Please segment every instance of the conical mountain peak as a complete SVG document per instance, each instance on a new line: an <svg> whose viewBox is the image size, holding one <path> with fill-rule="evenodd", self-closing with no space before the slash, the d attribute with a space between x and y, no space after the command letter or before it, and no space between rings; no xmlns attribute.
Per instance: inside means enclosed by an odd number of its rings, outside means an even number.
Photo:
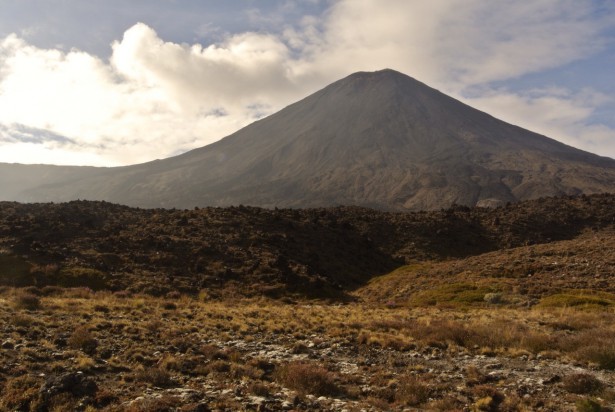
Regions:
<svg viewBox="0 0 615 412"><path fill-rule="evenodd" d="M409 76L393 69L386 68L381 70L369 72L367 71L356 72L332 84L340 83L345 84L359 84L366 87L371 86L382 87L387 84L394 85L403 85L401 84L429 87L428 86Z"/></svg>
<svg viewBox="0 0 615 412"><path fill-rule="evenodd" d="M44 187L33 187L23 192L21 200L68 200L74 198L104 200L146 207L172 207L221 206L241 204L268 207L309 207L348 204L394 210L443 208L455 203L466 205L490 205L551 195L608 192L615 191L615 161L575 149L548 138L506 123L462 103L406 75L390 69L354 73L264 119L260 120L213 144L169 159L135 166L91 172L83 179L74 178L68 183L59 178Z"/></svg>
<svg viewBox="0 0 615 412"><path fill-rule="evenodd" d="M322 90L323 94L328 95L337 95L337 97L345 97L362 98L367 104L371 99L374 104L381 103L383 99L389 98L398 99L401 97L416 97L425 94L441 94L437 91L411 77L391 69L385 69L373 72L358 72L350 75L328 86ZM400 103L396 100L391 103Z"/></svg>

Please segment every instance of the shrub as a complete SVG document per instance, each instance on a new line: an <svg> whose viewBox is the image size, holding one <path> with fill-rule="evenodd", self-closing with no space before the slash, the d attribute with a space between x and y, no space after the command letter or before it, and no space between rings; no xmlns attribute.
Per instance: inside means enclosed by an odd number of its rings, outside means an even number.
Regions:
<svg viewBox="0 0 615 412"><path fill-rule="evenodd" d="M119 299L127 299L131 297L132 295L132 293L126 290L122 290L118 291L113 292L113 296Z"/></svg>
<svg viewBox="0 0 615 412"><path fill-rule="evenodd" d="M14 297L14 303L15 307L19 309L32 310L38 310L41 306L41 302L39 297L31 293L21 292Z"/></svg>
<svg viewBox="0 0 615 412"><path fill-rule="evenodd" d="M281 384L302 394L312 394L318 396L328 396L337 394L341 392L339 387L335 384L334 376L326 369L320 366L314 364L297 361L278 367L275 372L275 378Z"/></svg>
<svg viewBox="0 0 615 412"><path fill-rule="evenodd" d="M252 380L257 379L262 379L263 375L264 375L263 371L259 369L249 365L237 364L232 364L231 366L230 375L234 378L239 379L244 378L248 378Z"/></svg>
<svg viewBox="0 0 615 412"><path fill-rule="evenodd" d="M199 353L203 355L206 359L211 360L217 360L224 359L224 360L228 359L228 355L222 351L217 347L213 345L207 344L203 344L198 350Z"/></svg>
<svg viewBox="0 0 615 412"><path fill-rule="evenodd" d="M62 411L74 411L78 409L79 400L69 392L62 392L61 393L57 393L50 396L39 396L38 400L31 405L30 410L35 411L42 411L46 410L51 412Z"/></svg>
<svg viewBox="0 0 615 412"><path fill-rule="evenodd" d="M588 346L580 350L580 355L585 359L595 363L602 369L611 370L615 370L615 343L599 343L592 345Z"/></svg>
<svg viewBox="0 0 615 412"><path fill-rule="evenodd" d="M264 384L260 382L253 382L249 384L247 388L249 393L250 393L257 396L265 397L269 397L271 394L269 388Z"/></svg>
<svg viewBox="0 0 615 412"><path fill-rule="evenodd" d="M225 360L215 360L205 365L205 369L208 373L213 372L222 373L226 373L230 371L231 370L231 366L229 362Z"/></svg>
<svg viewBox="0 0 615 412"><path fill-rule="evenodd" d="M93 354L96 350L98 344L96 339L91 333L85 326L81 326L74 330L67 343L71 348L81 350L87 354Z"/></svg>
<svg viewBox="0 0 615 412"><path fill-rule="evenodd" d="M418 293L410 300L412 304L418 306L433 306L433 305L454 307L480 305L485 303L485 295L497 292L495 288L474 285L469 283L452 283L439 286L433 289L426 290Z"/></svg>
<svg viewBox="0 0 615 412"><path fill-rule="evenodd" d="M48 285L46 286L45 286L41 289L41 293L45 296L55 296L59 295L63 293L64 289L58 286Z"/></svg>
<svg viewBox="0 0 615 412"><path fill-rule="evenodd" d="M556 338L542 333L531 332L524 336L523 336L519 343L521 347L533 352L533 353L537 353L551 349L555 347L556 343Z"/></svg>
<svg viewBox="0 0 615 412"><path fill-rule="evenodd" d="M36 296L41 296L42 294L42 290L35 286L30 286L25 288L22 290L26 293L32 294Z"/></svg>
<svg viewBox="0 0 615 412"><path fill-rule="evenodd" d="M575 405L578 412L601 412L603 409L601 405L597 402L591 399L581 399L583 400L578 400Z"/></svg>
<svg viewBox="0 0 615 412"><path fill-rule="evenodd" d="M40 386L40 382L31 376L25 375L26 376L14 377L9 377L2 388L0 400L0 410L30 410L30 405L36 400Z"/></svg>
<svg viewBox="0 0 615 412"><path fill-rule="evenodd" d="M609 307L615 304L615 295L607 293L595 293L584 291L572 291L566 293L556 294L548 296L542 298L538 306L547 308L552 307L571 307L588 309Z"/></svg>
<svg viewBox="0 0 615 412"><path fill-rule="evenodd" d="M486 293L483 298L483 299L486 303L493 304L498 304L502 303L502 294L500 293Z"/></svg>
<svg viewBox="0 0 615 412"><path fill-rule="evenodd" d="M563 381L563 386L566 391L577 394L589 394L594 393L602 389L604 385L600 380L596 378L592 375L584 373L578 373L566 376Z"/></svg>
<svg viewBox="0 0 615 412"><path fill-rule="evenodd" d="M181 297L182 296L180 292L176 291L171 291L166 294L166 298L168 299L175 300L179 300Z"/></svg>
<svg viewBox="0 0 615 412"><path fill-rule="evenodd" d="M107 288L107 284L104 273L96 269L80 267L65 267L60 270L57 276L57 281L58 285L66 287L86 287L95 290L99 290Z"/></svg>
<svg viewBox="0 0 615 412"><path fill-rule="evenodd" d="M98 390L93 400L94 401L94 405L100 409L113 403L118 401L119 399L116 394L112 391L108 389L102 389Z"/></svg>
<svg viewBox="0 0 615 412"><path fill-rule="evenodd" d="M94 368L96 364L95 360L89 357L85 356L80 356L75 359L75 365L77 370L84 371L88 371Z"/></svg>
<svg viewBox="0 0 615 412"><path fill-rule="evenodd" d="M300 342L295 342L291 348L291 353L296 354L304 354L311 353L309 349L304 343Z"/></svg>
<svg viewBox="0 0 615 412"><path fill-rule="evenodd" d="M63 292L65 297L80 299L91 299L93 296L93 290L87 287L72 287L70 288L66 288Z"/></svg>
<svg viewBox="0 0 615 412"><path fill-rule="evenodd" d="M470 365L465 369L466 384L469 386L473 386L481 384L487 382L488 378L485 374L474 365Z"/></svg>
<svg viewBox="0 0 615 412"><path fill-rule="evenodd" d="M6 285L11 285L17 287L32 285L35 281L32 273L30 264L20 257L7 255L0 253L0 283Z"/></svg>
<svg viewBox="0 0 615 412"><path fill-rule="evenodd" d="M434 320L429 323L415 326L412 331L412 336L421 341L434 346L441 346L446 347L449 342L459 346L468 346L473 344L476 340L475 333L459 322L444 320Z"/></svg>
<svg viewBox="0 0 615 412"><path fill-rule="evenodd" d="M173 382L172 381L171 376L167 371L157 367L153 367L145 369L138 372L136 376L137 380L149 383L157 387L167 387L172 386Z"/></svg>
<svg viewBox="0 0 615 412"><path fill-rule="evenodd" d="M11 323L15 326L20 327L26 327L30 326L35 322L34 318L28 315L19 313L15 313L11 319Z"/></svg>
<svg viewBox="0 0 615 412"><path fill-rule="evenodd" d="M473 395L479 398L472 406L471 411L480 411L493 412L501 410L500 406L503 402L505 400L505 396L501 393L494 387L489 385L480 385L475 387L472 391Z"/></svg>
<svg viewBox="0 0 615 412"><path fill-rule="evenodd" d="M395 394L395 400L406 405L413 406L417 406L428 401L432 392L428 385L425 384L415 377L413 376L402 378Z"/></svg>

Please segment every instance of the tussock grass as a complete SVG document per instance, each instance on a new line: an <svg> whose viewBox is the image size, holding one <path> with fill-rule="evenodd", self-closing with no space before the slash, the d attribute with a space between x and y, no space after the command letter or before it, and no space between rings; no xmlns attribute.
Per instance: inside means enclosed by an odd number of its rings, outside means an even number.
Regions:
<svg viewBox="0 0 615 412"><path fill-rule="evenodd" d="M615 369L615 315L609 307L588 311L581 307L515 308L500 305L420 306L413 307L357 304L333 305L310 302L287 304L265 299L237 301L204 301L184 296L156 297L135 294L131 297L81 288L63 290L42 298L44 307L33 314L14 310L12 298L24 291L10 289L0 292L0 315L9 332L0 342L8 341L7 350L19 357L19 362L8 363L12 377L5 374L0 382L0 409L19 410L21 404L26 410L37 402L36 393L19 389L29 381L38 390L44 382L40 374L55 375L73 371L100 376L101 395L95 406L128 402L146 389L184 387L193 381L218 382L222 385L240 385L245 394L274 396L285 388L308 399L307 395L348 398L386 411L413 407L434 410L463 407L455 395L459 382L443 385L422 357L436 356L436 363L456 354L480 357L536 360L573 362L586 368L597 367L603 371L553 384L568 394L567 403L572 406L580 396L606 397L606 386L600 387L605 375ZM503 400L487 368L468 368L464 365L451 376L461 379L466 403L477 410L488 408L506 410L532 409L532 405L508 393ZM333 341L336 349L352 355L357 363L355 372L329 367L335 363L313 360L332 350ZM249 346L260 340L292 356L294 360L270 358L235 345L238 340ZM74 405L77 399L59 397L53 401L62 406ZM477 290L455 285L446 291ZM385 364L373 364L376 355L387 359ZM19 339L37 343L21 347ZM368 392L360 389L367 383L372 386ZM231 409L240 406L227 404L220 405ZM168 404L182 404L176 398ZM174 310L167 309L169 303L174 303Z"/></svg>
<svg viewBox="0 0 615 412"><path fill-rule="evenodd" d="M276 370L275 377L277 381L286 386L297 391L302 394L311 394L319 396L334 395L341 393L341 388L336 384L334 375L326 369L321 366L316 364L297 361L280 366Z"/></svg>
<svg viewBox="0 0 615 412"><path fill-rule="evenodd" d="M20 309L29 310L33 311L41 308L41 301L38 296L26 291L21 291L16 294L13 299L13 302L16 309Z"/></svg>

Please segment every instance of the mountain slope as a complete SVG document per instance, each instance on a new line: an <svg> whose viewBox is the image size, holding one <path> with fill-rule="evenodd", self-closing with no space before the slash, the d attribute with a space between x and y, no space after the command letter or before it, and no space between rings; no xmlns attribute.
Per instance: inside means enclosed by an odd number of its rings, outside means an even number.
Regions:
<svg viewBox="0 0 615 412"><path fill-rule="evenodd" d="M0 201L22 200L24 196L24 192L33 188L60 182L67 183L89 177L98 176L109 169L93 167L85 167L42 165L32 165L0 163Z"/></svg>
<svg viewBox="0 0 615 412"><path fill-rule="evenodd" d="M103 200L145 207L169 207L220 206L244 204L268 207L312 207L350 204L393 210L443 208L455 203L465 205L491 205L551 195L609 192L615 190L615 160L596 156L501 121L457 101L407 76L390 69L371 73L356 73L332 84L318 92L213 144L172 158L124 168L108 169L76 181L52 183L21 192L19 201L86 199Z"/></svg>

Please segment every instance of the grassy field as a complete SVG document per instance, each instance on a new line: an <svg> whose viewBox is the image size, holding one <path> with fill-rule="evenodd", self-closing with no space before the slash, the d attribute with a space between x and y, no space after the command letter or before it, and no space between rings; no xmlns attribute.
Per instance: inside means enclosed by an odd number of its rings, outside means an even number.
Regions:
<svg viewBox="0 0 615 412"><path fill-rule="evenodd" d="M607 411L615 408L615 195L539 199L494 209L456 207L448 210L413 213L387 213L352 207L301 210L240 207L186 210L138 209L98 202L72 202L64 204L21 204L0 202L0 411L58 412L63 411L320 411Z"/></svg>
<svg viewBox="0 0 615 412"><path fill-rule="evenodd" d="M18 289L4 288L0 296L1 388L0 409L27 411L79 411L328 410L458 410L495 411L570 410L587 411L602 410L615 402L615 313L611 305L596 304L592 299L581 304L569 294L553 297L531 309L502 304L476 304L474 294L492 292L478 288L469 291L454 284L449 288L438 288L407 307L390 304L326 304L307 301L288 303L265 299L230 301L208 301L206 296L183 296L175 293L165 297L51 287ZM433 305L432 299L449 299L449 305Z"/></svg>

